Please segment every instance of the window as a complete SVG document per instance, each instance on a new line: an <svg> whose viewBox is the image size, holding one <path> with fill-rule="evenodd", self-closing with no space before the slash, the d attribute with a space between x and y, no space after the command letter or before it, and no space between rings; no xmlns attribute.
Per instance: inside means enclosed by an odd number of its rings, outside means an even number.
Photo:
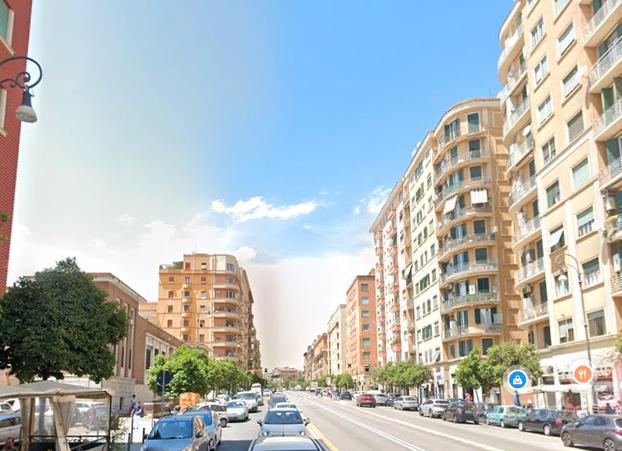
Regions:
<svg viewBox="0 0 622 451"><path fill-rule="evenodd" d="M6 107L7 99L7 91L3 89L0 88L0 130L4 130L5 128Z"/></svg>
<svg viewBox="0 0 622 451"><path fill-rule="evenodd" d="M231 263L227 263L226 266L226 271L230 272L234 272L235 270L235 265Z"/></svg>
<svg viewBox="0 0 622 451"><path fill-rule="evenodd" d="M489 348L493 346L493 339L491 338L483 338L482 341L482 353L487 356L487 352Z"/></svg>
<svg viewBox="0 0 622 451"><path fill-rule="evenodd" d="M536 66L534 69L534 73L535 77L536 85L540 83L548 74L549 72L548 61L546 55L545 55Z"/></svg>
<svg viewBox="0 0 622 451"><path fill-rule="evenodd" d="M207 262L201 262L201 268L202 270L206 270L207 268Z"/></svg>
<svg viewBox="0 0 622 451"><path fill-rule="evenodd" d="M361 298L361 303L365 305L369 304L369 297L365 296Z"/></svg>
<svg viewBox="0 0 622 451"><path fill-rule="evenodd" d="M368 337L364 337L366 338L362 338L362 345L365 346L370 346L371 342L371 339Z"/></svg>
<svg viewBox="0 0 622 451"><path fill-rule="evenodd" d="M173 326L173 321L171 320L167 320L167 326L168 328L172 328Z"/></svg>
<svg viewBox="0 0 622 451"><path fill-rule="evenodd" d="M191 282L190 277L185 277L185 279L184 283L186 284L190 284Z"/></svg>
<svg viewBox="0 0 622 451"><path fill-rule="evenodd" d="M567 277L567 273L564 272L559 275L555 278L555 285L556 293L557 297L561 297L567 295L569 292L569 282Z"/></svg>
<svg viewBox="0 0 622 451"><path fill-rule="evenodd" d="M468 355L473 348L472 341L472 340L468 339L470 340L462 340L458 342L459 354L460 357L464 357Z"/></svg>
<svg viewBox="0 0 622 451"><path fill-rule="evenodd" d="M555 8L555 13L556 15L560 13L564 7L565 7L569 0L554 0Z"/></svg>
<svg viewBox="0 0 622 451"><path fill-rule="evenodd" d="M565 97L572 93L575 88L579 85L580 80L578 74L578 69L576 65L567 76L563 80L563 93Z"/></svg>
<svg viewBox="0 0 622 451"><path fill-rule="evenodd" d="M580 112L570 120L567 124L568 133L569 141L570 142L574 141L583 131L584 127L583 122L582 112Z"/></svg>
<svg viewBox="0 0 622 451"><path fill-rule="evenodd" d="M544 102L538 106L537 114L537 118L538 124L541 124L552 115L552 101L550 95L544 100Z"/></svg>
<svg viewBox="0 0 622 451"><path fill-rule="evenodd" d="M439 336L440 332L440 328L439 323L437 320L434 324L434 336Z"/></svg>
<svg viewBox="0 0 622 451"><path fill-rule="evenodd" d="M583 185L589 178L589 170L588 159L586 158L577 165L572 169L573 179L575 189Z"/></svg>
<svg viewBox="0 0 622 451"><path fill-rule="evenodd" d="M361 290L365 292L369 291L369 287L367 283L363 283L362 285L361 283Z"/></svg>
<svg viewBox="0 0 622 451"><path fill-rule="evenodd" d="M550 347L552 343L551 339L550 326L546 326L543 328L544 342L544 347L546 348Z"/></svg>
<svg viewBox="0 0 622 451"><path fill-rule="evenodd" d="M544 22L542 17L541 17L536 25L531 31L531 41L532 47L535 47L541 39L544 33Z"/></svg>
<svg viewBox="0 0 622 451"><path fill-rule="evenodd" d="M477 289L479 293L488 292L490 292L490 282L489 278L485 277L487 278L478 278L477 281Z"/></svg>
<svg viewBox="0 0 622 451"><path fill-rule="evenodd" d="M173 307L172 305L168 305L167 308L167 313L173 313Z"/></svg>
<svg viewBox="0 0 622 451"><path fill-rule="evenodd" d="M175 280L173 276L169 276L168 278L168 282L174 282L174 280Z"/></svg>
<svg viewBox="0 0 622 451"><path fill-rule="evenodd" d="M550 252L554 252L562 248L565 244L564 230L563 225L551 230L549 240Z"/></svg>
<svg viewBox="0 0 622 451"><path fill-rule="evenodd" d="M562 34L558 39L558 47L559 55L562 55L569 47L573 43L575 39L575 32L573 24L571 23Z"/></svg>
<svg viewBox="0 0 622 451"><path fill-rule="evenodd" d="M205 335L201 334L199 334L199 342L202 343L205 341Z"/></svg>
<svg viewBox="0 0 622 451"><path fill-rule="evenodd" d="M370 360L371 358L371 352L366 351L364 352L363 353L363 360Z"/></svg>
<svg viewBox="0 0 622 451"><path fill-rule="evenodd" d="M168 293L168 299L173 299L174 297L174 291L169 290Z"/></svg>
<svg viewBox="0 0 622 451"><path fill-rule="evenodd" d="M488 261L487 254L487 248L479 248L475 249L475 258L477 263L485 263Z"/></svg>
<svg viewBox="0 0 622 451"><path fill-rule="evenodd" d="M588 314L588 324L590 337L593 337L605 335L606 332L604 314L604 310L600 310Z"/></svg>
<svg viewBox="0 0 622 451"><path fill-rule="evenodd" d="M468 114L467 118L468 126L468 133L474 133L479 132L480 128L479 115L479 113L470 113L472 114Z"/></svg>
<svg viewBox="0 0 622 451"><path fill-rule="evenodd" d="M201 299L207 299L207 292L204 290L203 289L200 293Z"/></svg>
<svg viewBox="0 0 622 451"><path fill-rule="evenodd" d="M7 44L11 45L11 37L13 16L13 12L4 0L0 0L0 35L7 43Z"/></svg>
<svg viewBox="0 0 622 451"><path fill-rule="evenodd" d="M479 139L474 139L476 140L470 140L469 139L468 144L469 155L471 159L478 158L481 156L481 143Z"/></svg>
<svg viewBox="0 0 622 451"><path fill-rule="evenodd" d="M438 296L436 295L434 295L432 299L432 305L434 310L438 309Z"/></svg>
<svg viewBox="0 0 622 451"><path fill-rule="evenodd" d="M550 208L560 201L560 190L559 183L557 180L556 182L549 186L546 190L547 200L547 204L548 208Z"/></svg>
<svg viewBox="0 0 622 451"><path fill-rule="evenodd" d="M560 344L574 341L574 337L573 320L571 319L567 319L565 320L559 321L559 330Z"/></svg>
<svg viewBox="0 0 622 451"><path fill-rule="evenodd" d="M601 275L598 258L595 258L587 262L582 265L585 284L588 287L600 282L601 280Z"/></svg>
<svg viewBox="0 0 622 451"><path fill-rule="evenodd" d="M451 124L446 124L444 127L444 136L447 141L453 140L455 138L459 136L460 136L460 121L461 120L457 119L450 123Z"/></svg>
<svg viewBox="0 0 622 451"><path fill-rule="evenodd" d="M361 316L364 318L369 318L369 311L367 310L362 310L361 312Z"/></svg>
<svg viewBox="0 0 622 451"><path fill-rule="evenodd" d="M593 207L589 207L589 208L583 211L577 215L578 235L580 237L592 231L593 226L594 222Z"/></svg>
<svg viewBox="0 0 622 451"><path fill-rule="evenodd" d="M482 170L481 166L472 166L474 167L470 167L469 172L470 170L470 178L472 181L481 180L482 178Z"/></svg>
<svg viewBox="0 0 622 451"><path fill-rule="evenodd" d="M474 233L477 234L482 234L486 233L486 221L484 220L477 220L473 222Z"/></svg>
<svg viewBox="0 0 622 451"><path fill-rule="evenodd" d="M542 146L541 151L542 149L543 160L544 164L548 163L550 161L555 157L556 153L555 139L553 137L546 143Z"/></svg>
<svg viewBox="0 0 622 451"><path fill-rule="evenodd" d="M207 282L207 278L205 276L201 276L200 280L201 284L206 284Z"/></svg>
<svg viewBox="0 0 622 451"><path fill-rule="evenodd" d="M362 331L366 332L370 330L370 325L368 324L363 324L362 327Z"/></svg>

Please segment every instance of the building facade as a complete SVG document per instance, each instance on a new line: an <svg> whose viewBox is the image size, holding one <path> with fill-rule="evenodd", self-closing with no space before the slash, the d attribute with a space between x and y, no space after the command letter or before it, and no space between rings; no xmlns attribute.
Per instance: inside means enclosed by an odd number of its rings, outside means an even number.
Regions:
<svg viewBox="0 0 622 451"><path fill-rule="evenodd" d="M335 375L344 373L346 369L347 343L346 305L341 303L331 316L328 325L328 342L329 374Z"/></svg>
<svg viewBox="0 0 622 451"><path fill-rule="evenodd" d="M0 220L0 273L0 292L4 292L7 285L7 278L16 182L21 126L21 122L16 119L15 112L22 101L22 90L7 87L4 89L0 88L0 215L7 217L5 222ZM13 56L28 56L32 0L0 0L0 61ZM0 66L0 80L13 79L17 74L26 70L26 61L15 61Z"/></svg>
<svg viewBox="0 0 622 451"><path fill-rule="evenodd" d="M312 345L313 351L313 356L312 379L316 380L324 378L330 375L328 340L328 333L321 333L314 341Z"/></svg>
<svg viewBox="0 0 622 451"><path fill-rule="evenodd" d="M238 362L242 368L261 374L261 363L252 310L254 300L246 272L232 255L215 255L194 253L185 255L182 261L160 266L159 275L159 297L156 310L158 324L165 330L185 343L204 348L212 358L230 358ZM144 308L147 314L153 315L152 306Z"/></svg>
<svg viewBox="0 0 622 451"><path fill-rule="evenodd" d="M375 281L374 270L367 275L360 275L356 276L347 291L347 327L348 335L347 372L351 374L358 387L368 389L373 377L373 367L377 366L376 320Z"/></svg>
<svg viewBox="0 0 622 451"><path fill-rule="evenodd" d="M545 374L541 386L541 404L585 408L591 405L590 396L585 390L563 390L561 384L569 382L569 371L574 361L586 358L586 332L592 344L592 358L597 376L598 405L602 408L607 401L614 405L620 398L620 367L609 355L620 324L621 267L619 214L622 210L620 140L622 133L622 118L620 78L622 74L622 4L615 0L537 2L522 0L516 2L498 33L502 50L498 64L499 78L505 86L499 95L504 111L503 141L511 152L506 171L512 189L509 207L513 224L513 249L519 267L515 283L522 300L518 323L528 332L528 340L538 349Z"/></svg>

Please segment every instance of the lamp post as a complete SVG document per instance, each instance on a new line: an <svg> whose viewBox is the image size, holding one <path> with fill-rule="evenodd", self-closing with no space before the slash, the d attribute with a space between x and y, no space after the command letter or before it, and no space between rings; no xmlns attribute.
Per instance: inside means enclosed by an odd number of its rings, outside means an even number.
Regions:
<svg viewBox="0 0 622 451"><path fill-rule="evenodd" d="M43 73L41 66L37 61L29 57L23 56L14 56L0 61L0 67L15 61L25 61L33 63L37 69L38 75L36 79L31 83L33 79L31 73L25 70L16 74L13 78L7 78L0 80L0 87L5 87L18 88L22 90L22 100L21 105L15 110L15 116L19 121L24 122L33 123L37 121L37 116L35 111L32 107L32 99L33 95L31 89L40 83Z"/></svg>
<svg viewBox="0 0 622 451"><path fill-rule="evenodd" d="M590 337L589 335L588 324L583 293L583 277L578 260L572 255L568 253L558 255L554 260L554 265L561 271L563 271L569 267L573 268L576 272L579 285L579 293L582 310L582 317L584 329L586 344L588 361L593 371L594 369L592 362ZM592 407L594 413L598 411L597 399L593 379L590 383L591 387ZM558 277L558 281L564 283L568 281L568 277L562 272ZM565 260L567 256L573 263L568 265Z"/></svg>

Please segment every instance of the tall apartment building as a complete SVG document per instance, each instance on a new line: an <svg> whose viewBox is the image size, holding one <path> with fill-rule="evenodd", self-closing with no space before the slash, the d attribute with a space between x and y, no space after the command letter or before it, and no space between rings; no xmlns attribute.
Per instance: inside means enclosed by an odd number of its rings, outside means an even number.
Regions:
<svg viewBox="0 0 622 451"><path fill-rule="evenodd" d="M377 360L382 367L389 362L397 362L401 355L402 341L400 333L402 328L399 314L400 300L399 289L400 285L398 265L398 236L396 211L401 198L402 185L399 181L392 190L370 230L374 237L376 258L375 271L375 290L377 346Z"/></svg>
<svg viewBox="0 0 622 451"><path fill-rule="evenodd" d="M622 210L620 140L622 133L622 107L620 78L622 74L622 3L618 0L567 0L545 1L521 0L516 2L498 33L502 49L498 64L499 77L504 85L500 95L505 115L503 139L510 152L506 173L512 187L509 209L513 219L513 248L519 267L515 283L523 301L518 324L528 331L528 339L538 350L545 373L541 389L548 404L587 406L588 393L558 389L569 380L569 369L575 360L587 357L585 321L592 344L592 356L597 376L596 386L601 406L611 394L615 397L611 404L620 399L620 364L607 358L620 325L622 293L620 230L619 214Z"/></svg>
<svg viewBox="0 0 622 451"><path fill-rule="evenodd" d="M0 236L4 237L0 242L0 292L4 293L7 283L10 243L16 183L21 124L15 117L15 112L22 101L22 90L7 87L4 89L0 88L0 213L8 214L8 221L0 224ZM0 0L0 61L16 55L27 56L28 50L31 15L32 0ZM15 61L0 66L0 80L13 79L17 74L26 70L26 61Z"/></svg>
<svg viewBox="0 0 622 451"><path fill-rule="evenodd" d="M159 272L159 297L157 307L157 320L161 327L187 344L205 348L212 358L233 358L245 369L261 373L259 346L254 325L252 307L254 300L246 272L232 255L215 255L192 253L184 256L182 261L161 265Z"/></svg>
<svg viewBox="0 0 622 451"><path fill-rule="evenodd" d="M340 304L330 318L328 324L328 347L329 373L333 375L341 374L345 372L346 368L347 343L346 339L347 333L346 304Z"/></svg>
<svg viewBox="0 0 622 451"><path fill-rule="evenodd" d="M321 333L314 341L312 345L313 351L313 356L312 379L322 379L330 374L328 343L328 333Z"/></svg>
<svg viewBox="0 0 622 451"><path fill-rule="evenodd" d="M373 269L368 275L360 275L356 276L347 291L347 321L348 339L347 370L353 377L358 387L368 389L372 375L372 368L377 365L376 320L375 277Z"/></svg>

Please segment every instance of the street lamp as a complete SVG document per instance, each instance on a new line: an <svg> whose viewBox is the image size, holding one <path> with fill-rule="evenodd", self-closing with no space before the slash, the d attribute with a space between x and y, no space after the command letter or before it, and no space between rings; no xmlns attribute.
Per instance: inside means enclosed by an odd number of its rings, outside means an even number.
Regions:
<svg viewBox="0 0 622 451"><path fill-rule="evenodd" d="M587 350L588 362L593 371L595 370L592 363L591 346L586 312L583 293L583 277L578 260L572 255L568 253L564 253L557 256L554 260L554 265L562 272L557 278L560 283L568 283L568 277L563 271L569 267L573 268L576 272L579 285L579 293L582 310L583 323ZM598 408L594 383L592 379L590 383L591 387L592 404L592 408L596 413ZM573 264L567 264L565 260L567 256L572 260Z"/></svg>
<svg viewBox="0 0 622 451"><path fill-rule="evenodd" d="M32 83L30 83L32 79L30 72L26 71L19 72L12 78L7 78L0 81L0 87L7 85L12 88L18 88L22 90L22 102L15 112L15 116L19 121L24 122L33 123L37 121L37 116L35 111L32 106L32 99L33 95L31 91L42 79L42 69L39 63L35 60L29 57L23 56L14 56L0 61L0 66L15 61L23 60L31 62L35 65L38 71L38 78Z"/></svg>

